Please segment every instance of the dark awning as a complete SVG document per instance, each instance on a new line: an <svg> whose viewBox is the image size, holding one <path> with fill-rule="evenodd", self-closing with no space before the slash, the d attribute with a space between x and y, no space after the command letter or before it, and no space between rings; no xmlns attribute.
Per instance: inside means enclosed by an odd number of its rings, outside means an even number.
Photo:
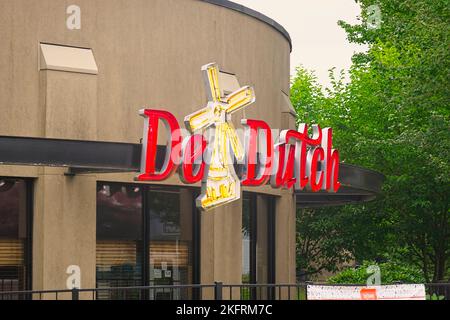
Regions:
<svg viewBox="0 0 450 320"><path fill-rule="evenodd" d="M337 193L321 192L316 193L304 191L296 191L296 199L297 207L302 208L314 207L335 206L356 203L367 202L375 199L381 192L382 186L385 178L384 175L378 172L353 165L342 163L340 164L339 180L341 183L341 187Z"/></svg>
<svg viewBox="0 0 450 320"><path fill-rule="evenodd" d="M67 174L78 174L92 172L136 172L140 170L141 150L141 144L107 142L66 140L41 138L17 137L0 136L0 164L65 167L69 168ZM297 207L318 207L340 205L370 201L374 199L380 194L384 176L378 172L352 165L342 163L340 167L339 180L342 186L337 193L321 192L315 193L304 191L296 192ZM157 167L161 167L164 160L165 146L159 146L157 154ZM243 169L238 166L236 168L238 173Z"/></svg>

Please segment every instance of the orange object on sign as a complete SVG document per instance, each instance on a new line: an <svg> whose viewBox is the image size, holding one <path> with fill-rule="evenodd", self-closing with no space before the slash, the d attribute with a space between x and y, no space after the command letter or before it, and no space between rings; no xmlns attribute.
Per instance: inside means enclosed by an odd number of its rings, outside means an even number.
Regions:
<svg viewBox="0 0 450 320"><path fill-rule="evenodd" d="M377 300L377 291L376 289L372 289L364 288L360 290L361 300Z"/></svg>

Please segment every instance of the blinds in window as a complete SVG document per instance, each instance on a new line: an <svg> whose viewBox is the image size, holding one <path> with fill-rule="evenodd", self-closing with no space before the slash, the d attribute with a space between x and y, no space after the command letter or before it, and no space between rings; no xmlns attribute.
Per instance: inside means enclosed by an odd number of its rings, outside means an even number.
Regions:
<svg viewBox="0 0 450 320"><path fill-rule="evenodd" d="M15 291L23 289L25 274L24 244L23 240L10 240L0 239L0 291Z"/></svg>

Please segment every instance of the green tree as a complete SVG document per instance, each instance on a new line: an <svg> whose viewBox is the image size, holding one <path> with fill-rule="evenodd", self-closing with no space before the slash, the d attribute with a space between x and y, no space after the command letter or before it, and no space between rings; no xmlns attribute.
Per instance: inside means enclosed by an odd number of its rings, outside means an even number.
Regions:
<svg viewBox="0 0 450 320"><path fill-rule="evenodd" d="M368 53L354 55L353 65L349 71L350 82L345 84L342 77L332 78L331 88L324 90L317 82L313 74L299 67L292 84L291 97L300 121L316 123L334 128L334 146L340 149L342 161L372 168L386 174L383 200L361 206L316 210L318 220L326 213L347 244L336 249L351 253L352 258L361 261L384 257L420 267L426 281L440 281L449 279L450 255L450 218L449 203L450 185L449 58L448 49L449 21L448 1L436 0L431 1L381 0L377 2L382 14L382 22L379 29L370 28L368 9L374 1L359 1L363 11L361 24L354 26L340 22L347 32L350 41L369 44ZM306 240L299 233L299 246ZM318 262L308 261L312 266Z"/></svg>
<svg viewBox="0 0 450 320"><path fill-rule="evenodd" d="M349 268L344 270L338 274L328 279L328 282L332 284L366 284L368 278L372 273L369 268L376 265L380 271L381 284L385 285L394 284L398 282L405 283L423 283L425 280L420 269L414 266L410 266L406 265L389 262L381 263L377 263L373 261L364 261L362 265L354 268Z"/></svg>

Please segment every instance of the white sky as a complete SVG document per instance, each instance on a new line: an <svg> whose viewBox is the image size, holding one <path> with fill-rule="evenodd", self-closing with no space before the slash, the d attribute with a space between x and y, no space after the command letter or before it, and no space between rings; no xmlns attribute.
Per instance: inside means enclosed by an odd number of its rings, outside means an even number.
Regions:
<svg viewBox="0 0 450 320"><path fill-rule="evenodd" d="M352 23L357 23L357 17L360 13L360 9L354 0L231 0L263 13L275 20L286 28L293 40L293 51L291 57L291 75L297 66L302 65L308 69L314 70L321 84L328 85L328 70L334 66L338 70L350 68L352 53L363 51L364 47L351 44L347 41L345 32L337 23L340 19Z"/></svg>

